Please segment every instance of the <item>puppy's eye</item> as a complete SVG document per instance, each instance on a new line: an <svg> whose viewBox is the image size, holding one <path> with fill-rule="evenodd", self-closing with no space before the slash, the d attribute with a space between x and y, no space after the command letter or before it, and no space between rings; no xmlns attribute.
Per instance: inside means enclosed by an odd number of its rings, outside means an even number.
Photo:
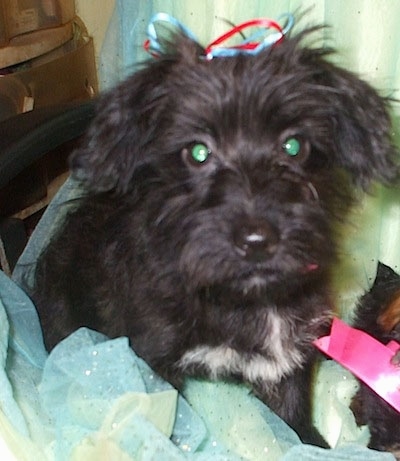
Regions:
<svg viewBox="0 0 400 461"><path fill-rule="evenodd" d="M193 143L193 144L183 149L182 154L186 161L188 161L191 165L200 166L208 161L211 155L211 151L205 144L201 143Z"/></svg>
<svg viewBox="0 0 400 461"><path fill-rule="evenodd" d="M191 148L191 156L194 161L198 163L204 163L209 157L211 153L207 146L203 144L199 143L200 144L194 144Z"/></svg>
<svg viewBox="0 0 400 461"><path fill-rule="evenodd" d="M288 155L292 157L294 157L300 154L302 150L302 143L300 139L296 137L289 137L283 142L282 147L283 151Z"/></svg>

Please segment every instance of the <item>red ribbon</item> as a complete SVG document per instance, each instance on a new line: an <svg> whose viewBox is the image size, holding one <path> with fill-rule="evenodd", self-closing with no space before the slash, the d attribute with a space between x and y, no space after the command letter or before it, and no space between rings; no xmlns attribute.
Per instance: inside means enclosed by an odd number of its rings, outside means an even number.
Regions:
<svg viewBox="0 0 400 461"><path fill-rule="evenodd" d="M281 38L275 43L277 43L282 39L284 35L283 30L277 22L267 18L260 18L258 19L250 20L236 26L216 39L212 42L206 47L206 55L209 55L214 48L224 42L228 40L235 35L240 33L246 29L252 27L256 26L263 27L267 29L275 29L281 34ZM259 46L261 42L247 42L235 46L231 46L227 48L241 50L252 50Z"/></svg>

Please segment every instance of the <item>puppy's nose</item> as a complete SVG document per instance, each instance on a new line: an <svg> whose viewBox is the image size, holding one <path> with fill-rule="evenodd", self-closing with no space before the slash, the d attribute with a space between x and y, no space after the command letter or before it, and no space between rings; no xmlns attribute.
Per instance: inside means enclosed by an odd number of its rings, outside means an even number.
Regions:
<svg viewBox="0 0 400 461"><path fill-rule="evenodd" d="M234 243L240 255L244 258L252 262L261 262L271 256L275 250L279 239L277 231L270 223L264 220L259 220L242 226L237 228L234 234Z"/></svg>

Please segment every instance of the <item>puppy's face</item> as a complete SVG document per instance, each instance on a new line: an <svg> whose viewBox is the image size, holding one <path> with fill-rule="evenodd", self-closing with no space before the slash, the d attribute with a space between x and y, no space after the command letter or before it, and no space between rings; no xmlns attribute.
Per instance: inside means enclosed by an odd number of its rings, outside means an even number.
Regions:
<svg viewBox="0 0 400 461"><path fill-rule="evenodd" d="M329 64L321 51L302 48L300 36L285 41L258 55L218 58L208 61L201 57L198 45L179 38L174 52L153 62L103 99L105 105L88 137L87 146L72 158L72 169L93 193L113 193L116 201L129 202L137 214L145 241L165 267L180 273L189 290L233 291L243 296L267 296L273 299L288 296L320 275L324 277L336 253L332 232L333 218L344 216L356 185L367 186L372 179L389 180L396 176L392 161L394 150L389 140L390 127L385 103L372 88L352 75Z"/></svg>

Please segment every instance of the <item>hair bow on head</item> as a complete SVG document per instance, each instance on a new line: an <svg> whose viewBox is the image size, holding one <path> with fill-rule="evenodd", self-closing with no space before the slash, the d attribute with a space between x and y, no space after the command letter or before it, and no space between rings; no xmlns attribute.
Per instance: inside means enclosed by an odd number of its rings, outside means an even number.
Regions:
<svg viewBox="0 0 400 461"><path fill-rule="evenodd" d="M250 20L233 27L228 31L213 41L205 47L205 58L209 60L218 57L230 57L242 53L254 55L267 48L281 41L294 25L294 18L292 14L286 13L280 16L279 20L286 19L284 26L282 26L276 21L266 18L261 18ZM155 25L157 22L165 22L171 25L191 39L198 42L196 36L185 26L175 18L166 13L157 13L150 21L147 30L148 39L144 42L144 48L151 54L156 57L163 55L163 50L159 40ZM248 38L244 38L239 44L231 45L222 45L233 37L239 34L243 36L243 31L258 28Z"/></svg>

